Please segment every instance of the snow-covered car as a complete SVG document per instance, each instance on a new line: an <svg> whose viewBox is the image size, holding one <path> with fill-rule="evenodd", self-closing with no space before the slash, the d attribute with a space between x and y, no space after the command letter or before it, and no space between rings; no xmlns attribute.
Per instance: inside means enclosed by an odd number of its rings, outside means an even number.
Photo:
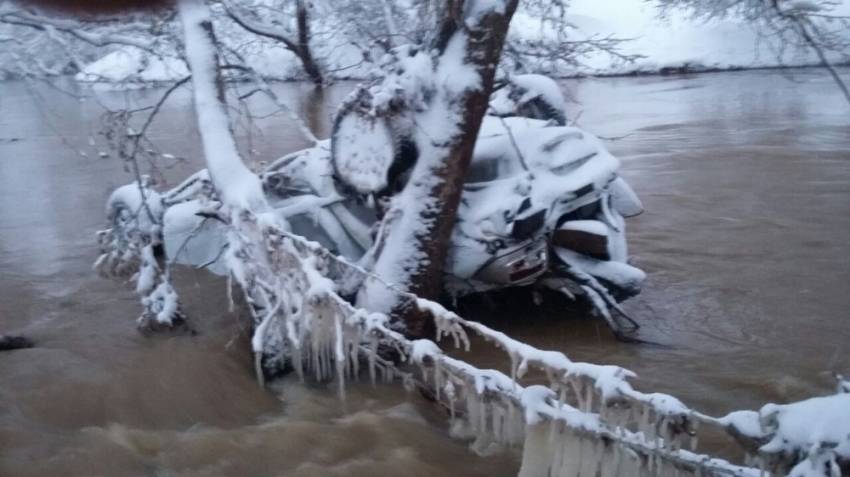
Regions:
<svg viewBox="0 0 850 477"><path fill-rule="evenodd" d="M638 293L645 274L628 263L624 218L642 213L642 205L630 187L617 173L619 161L609 153L598 138L578 128L552 125L543 121L524 118L498 118L487 116L484 121L467 179L453 240L452 267L454 279L475 279L474 263L464 264L476 252L492 250L495 245L523 240L546 240L550 266L537 280L541 285L573 295L589 295L593 299L608 300L607 294L622 299ZM463 288L467 282L454 285Z"/></svg>
<svg viewBox="0 0 850 477"><path fill-rule="evenodd" d="M573 299L584 298L618 333L620 316L634 324L617 303L638 293L646 274L629 264L624 219L642 213L642 205L630 187L617 173L620 165L598 138L581 129L563 125L564 114L549 115L556 100L546 99L557 91L538 76L511 84L493 97L492 114L485 116L468 171L445 268L446 293L457 296L509 287L539 287L553 289ZM260 173L267 199L276 214L298 234L317 241L335 253L369 268L369 254L382 214L414 162L402 143L393 157L383 157L381 166L347 171L347 181L334 159L334 144L327 140L277 160ZM218 274L227 269L222 262L227 241L222 224L208 218L210 208L216 205L204 170L171 191L155 195L162 210L162 240L168 261L205 267ZM119 199L110 201L111 216L120 218L122 206L138 216L139 200L121 201L122 194L113 195ZM384 188L381 193L362 193L376 184ZM511 108L517 112L544 119L509 115ZM137 187L125 186L124 193L134 194ZM537 95L530 88L542 84Z"/></svg>
<svg viewBox="0 0 850 477"><path fill-rule="evenodd" d="M485 116L464 188L446 269L446 292L455 296L513 286L539 286L553 289L574 298L584 296L603 314L617 308L617 301L637 294L646 275L628 263L624 218L639 214L643 207L632 189L617 173L619 161L608 152L598 138L578 128L561 126L548 121L527 118ZM287 155L269 166L261 176L272 206L285 212L295 232L317 240L350 259L357 260L369 249L381 206L373 199L357 199L341 194L335 177L330 144L325 142L313 148Z"/></svg>

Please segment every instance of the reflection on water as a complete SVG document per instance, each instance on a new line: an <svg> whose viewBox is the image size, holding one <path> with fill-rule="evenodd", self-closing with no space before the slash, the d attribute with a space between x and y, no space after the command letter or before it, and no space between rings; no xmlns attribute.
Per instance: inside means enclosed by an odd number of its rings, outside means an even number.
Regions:
<svg viewBox="0 0 850 477"><path fill-rule="evenodd" d="M45 87L33 91L19 83L2 83L0 98L0 332L26 333L38 341L38 348L0 355L0 475L378 475L450 473L462 466L464 475L515 475L516 454L479 458L466 451L465 443L449 439L441 411L400 389L354 385L342 402L331 388L286 380L278 385L279 394L266 392L253 384L244 331L227 308L225 284L201 273L181 270L177 280L198 335L144 337L132 327L139 308L128 287L96 278L89 267L96 254L94 233L104 222L102 206L111 188L131 180L116 158L98 158L101 107L141 107L156 101L158 91L109 92L81 101ZM602 136L616 138L609 146L624 161L623 173L643 198L647 212L630 222L630 246L636 264L650 272L646 290L626 307L643 325L643 336L666 347L616 344L597 322L552 302L534 314L518 305L512 312L489 313L485 305L473 312L519 338L545 348L564 350L571 358L626 366L639 372L641 388L672 392L696 407L714 413L826 392L832 370L850 370L848 314L850 283L850 113L827 77L817 71L802 71L791 82L775 72L744 72L677 77L580 80L565 83L580 103L571 106L581 125ZM256 118L239 120L244 155L257 165L307 144L284 114L255 94ZM184 159L163 171L171 183L199 168L199 143L186 93L172 98L150 133L163 151ZM343 84L315 94L307 85L277 85L281 95L321 137L327 134L333 109L353 85ZM503 367L505 357L478 346L475 361Z"/></svg>

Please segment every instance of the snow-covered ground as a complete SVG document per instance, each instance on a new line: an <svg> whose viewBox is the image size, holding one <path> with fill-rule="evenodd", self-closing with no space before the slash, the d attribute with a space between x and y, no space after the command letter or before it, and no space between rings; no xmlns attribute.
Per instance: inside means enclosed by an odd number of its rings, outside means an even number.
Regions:
<svg viewBox="0 0 850 477"><path fill-rule="evenodd" d="M612 36L631 40L621 46L622 53L643 56L633 63L624 63L602 53L584 59L582 67L540 72L560 76L599 74L623 74L633 72L655 72L665 68L720 69L810 65L818 62L813 52L790 49L779 55L777 48L768 39L760 38L751 25L734 18L706 21L691 18L683 13L674 13L662 19L654 2L634 0L574 0L568 18L578 28L574 38ZM80 81L167 81L186 76L185 64L178 58L152 58L132 48L124 48L110 53L88 65L77 77ZM321 35L322 25L320 20L313 28L325 41L314 40L313 47L327 70L337 79L357 79L369 73L358 50L335 35ZM255 44L242 53L260 74L271 78L288 80L303 77L300 64L293 54L280 46ZM521 35L534 35L538 26L520 11L514 19L512 28ZM844 0L836 13L850 13L850 0ZM238 43L238 33L230 36Z"/></svg>
<svg viewBox="0 0 850 477"><path fill-rule="evenodd" d="M139 83L172 81L185 77L188 73L188 69L182 59L176 56L155 57L132 47L120 47L86 66L76 77L77 81L114 83L125 82L135 82ZM257 43L263 47L256 45L244 54L245 59L259 74L270 79L289 80L305 78L300 63L293 53L278 45ZM361 57L358 50L350 45L313 45L328 70L336 71L331 75L338 79L358 79L366 77L368 70L360 65Z"/></svg>
<svg viewBox="0 0 850 477"><path fill-rule="evenodd" d="M753 26L735 18L707 21L693 18L681 12L672 14L665 18L660 18L658 10L653 2L621 0L608 1L588 0L574 0L571 5L571 21L584 33L603 37L609 35L633 40L623 45L622 52L628 54L636 54L644 57L631 64L614 64L602 54L586 61L588 73L612 74L636 71L652 72L665 68L689 67L695 69L727 69L784 66L800 66L816 64L818 60L814 52L791 49L780 53L776 45L767 38L760 38ZM850 14L850 1L842 0L835 13Z"/></svg>

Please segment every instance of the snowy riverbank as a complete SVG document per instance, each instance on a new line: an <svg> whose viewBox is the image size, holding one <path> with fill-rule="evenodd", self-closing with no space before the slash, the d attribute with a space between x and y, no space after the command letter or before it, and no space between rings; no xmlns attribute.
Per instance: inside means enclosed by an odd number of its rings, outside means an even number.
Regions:
<svg viewBox="0 0 850 477"><path fill-rule="evenodd" d="M576 29L576 39L613 37L630 39L621 45L621 54L639 57L631 62L625 62L602 52L583 58L580 65L560 69L544 68L534 71L558 77L692 72L813 65L819 63L813 52L790 49L782 50L767 38L760 38L750 25L733 18L707 21L696 20L683 14L660 18L654 4L644 2L601 2L590 0L576 0L568 17ZM78 81L91 82L122 83L133 82L143 83L171 81L187 75L186 66L179 57L154 57L132 48L121 48L89 64L77 76ZM291 52L277 45L259 42L241 50L247 61L261 74L270 79L283 80L298 80L304 77L299 61ZM370 67L363 63L360 50L347 43L333 43L334 36L325 36L330 41L314 42L313 48L331 78L337 79L361 79L368 76ZM522 36L533 36L538 31L535 22L519 12L513 23L514 32ZM225 42L237 44L240 37L232 34ZM320 32L322 26L319 21L316 30Z"/></svg>

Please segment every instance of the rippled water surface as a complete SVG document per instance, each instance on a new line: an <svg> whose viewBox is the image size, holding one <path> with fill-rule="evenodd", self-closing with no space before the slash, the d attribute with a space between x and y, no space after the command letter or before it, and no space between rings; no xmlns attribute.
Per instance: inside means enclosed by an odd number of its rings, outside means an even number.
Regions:
<svg viewBox="0 0 850 477"><path fill-rule="evenodd" d="M89 268L97 252L93 233L104 226L103 204L111 188L132 180L117 159L97 155L104 147L98 134L103 108L140 107L154 103L160 91L100 92L82 102L55 89L0 82L0 333L27 334L37 341L37 348L0 354L0 476L189 475L513 475L519 465L515 452L477 458L462 442L450 439L441 410L397 387L352 386L342 402L332 386L300 384L287 378L269 392L254 385L245 336L234 313L227 312L226 284L196 271L181 270L177 280L197 334L143 336L133 326L140 307L127 285L98 279ZM592 79L564 83L576 101L571 112L581 126L610 139L610 149L623 160L623 174L643 198L647 211L629 222L630 249L636 264L650 273L645 292L625 306L643 325L642 336L665 346L626 345L615 342L598 322L553 302L534 312L524 305L480 303L466 311L540 347L563 350L573 359L619 364L638 371L640 388L674 393L689 404L712 414L828 392L832 370L850 372L850 109L824 74L807 69L787 75L762 71L671 77ZM172 182L199 168L198 141L187 96L180 92L168 103L151 134L164 151L187 160L163 166L162 175ZM255 129L241 133L246 155L259 163L305 145L293 124L280 114L257 120ZM277 88L315 130L326 132L333 107L352 85L337 85L319 96L304 86L289 84ZM506 359L485 347L476 347L471 359L493 366L504 366Z"/></svg>

